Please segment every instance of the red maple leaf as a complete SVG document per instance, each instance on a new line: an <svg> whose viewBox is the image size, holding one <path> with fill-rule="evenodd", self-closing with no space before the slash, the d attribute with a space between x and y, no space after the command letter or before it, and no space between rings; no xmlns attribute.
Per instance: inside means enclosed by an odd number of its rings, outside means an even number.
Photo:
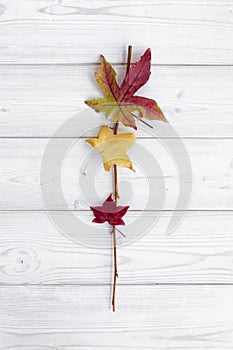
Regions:
<svg viewBox="0 0 233 350"><path fill-rule="evenodd" d="M122 218L126 213L129 208L129 206L117 206L115 202L112 197L112 193L103 203L102 206L90 207L95 217L92 221L92 222L99 223L103 223L107 221L110 225L114 226L119 225L125 225L125 223L122 219Z"/></svg>
<svg viewBox="0 0 233 350"><path fill-rule="evenodd" d="M135 92L141 88L148 80L150 76L151 57L151 53L150 49L147 49L139 61L132 65L131 66L121 85L119 86L116 80L116 73L110 63L107 62L103 55L101 58L101 66L100 71L95 73L96 80L103 93L104 97L85 101L85 103L97 112L104 112L106 117L107 118L111 117L111 121L115 123L119 121L125 125L137 129L135 123L135 119L139 120L144 117L144 118L152 120L159 120L167 123L167 121L161 110L155 101L152 99L140 96L134 96Z"/></svg>

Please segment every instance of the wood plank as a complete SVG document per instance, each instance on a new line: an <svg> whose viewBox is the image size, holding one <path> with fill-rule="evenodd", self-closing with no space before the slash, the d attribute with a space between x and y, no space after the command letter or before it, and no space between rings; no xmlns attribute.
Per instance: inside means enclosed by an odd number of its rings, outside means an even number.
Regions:
<svg viewBox="0 0 233 350"><path fill-rule="evenodd" d="M59 132L60 137L78 137L83 134L91 136L97 131L94 127L106 122L105 118L100 114L93 112L80 113L85 107L84 100L102 95L93 77L94 70L98 70L98 66L64 66L60 67L54 66L0 66L0 97L1 101L0 112L0 137L52 137L59 126L77 115L73 128L62 127ZM181 137L232 137L233 122L232 111L233 69L228 67L154 67L152 69L152 75L150 80L140 92L143 95L156 99L173 127ZM168 137L167 130L162 123L154 122L155 132L162 137ZM139 123L138 136L149 137L151 129L143 127L143 124ZM124 67L115 66L121 80L124 73Z"/></svg>
<svg viewBox="0 0 233 350"><path fill-rule="evenodd" d="M118 288L117 303L117 311L114 315L110 310L110 288L101 286L86 286L50 287L46 286L24 287L17 287L1 287L0 292L2 309L0 323L1 347L8 350L29 348L34 350L63 349L112 349L121 348L125 350L138 349L231 349L233 345L233 334L232 330L233 314L232 298L233 286L179 286L140 286L122 286Z"/></svg>
<svg viewBox="0 0 233 350"><path fill-rule="evenodd" d="M112 177L110 173L104 171L99 153L94 150L82 139L76 141L64 139L55 139L50 149L50 156L47 164L43 161L43 172L41 167L43 155L48 141L44 139L4 139L0 140L1 181L0 188L1 192L0 205L0 210L32 210L45 209L41 194L41 187L43 192L50 195L46 208L52 210L77 210L88 209L90 205L97 205L112 192ZM233 139L218 140L192 139L184 140L184 145L191 163L192 171L192 179L188 173L187 169L180 169L183 177L179 179L177 164L186 161L182 149L178 149L179 140L140 139L128 152L133 162L136 172L123 168L119 169L121 204L130 204L132 210L149 210L174 209L177 201L178 195L185 190L189 192L189 184L192 184L192 194L189 209L215 209L220 210L233 209L232 147L233 149ZM186 194L181 199L179 209L186 209ZM68 148L65 159L59 158ZM63 195L59 195L61 188ZM39 178L42 171L43 176ZM163 205L163 195L165 200Z"/></svg>
<svg viewBox="0 0 233 350"><path fill-rule="evenodd" d="M172 234L167 235L167 227L173 213L164 211L158 221L153 223L156 214L152 212L139 213L130 212L125 216L126 226L120 229L126 234L124 239L119 233L117 239L118 248L119 284L140 284L173 283L189 284L224 283L233 283L232 264L232 251L233 237L232 233L233 219L232 212L211 212L187 212L183 221ZM79 220L74 224L70 225L70 214L66 212L49 213L54 218L56 223L60 219L67 224L67 231L61 229L58 225L55 227L44 212L0 212L0 284L16 285L14 284L89 284L112 284L112 239L109 229L102 225L90 224L93 216L87 212L79 214ZM176 216L181 216L183 213L177 211ZM95 235L91 232L95 229ZM72 235L72 231L76 233Z"/></svg>
<svg viewBox="0 0 233 350"><path fill-rule="evenodd" d="M126 46L131 43L134 47L134 58L147 47L151 47L154 53L153 62L161 64L232 64L233 53L232 44L233 39L232 22L232 1L208 1L204 3L199 1L190 0L188 4L182 1L170 1L164 3L160 1L135 2L131 1L112 1L86 2L78 3L74 0L55 3L48 1L27 1L16 3L12 0L1 0L2 5L0 10L1 30L0 44L1 48L1 63L93 63L97 61L99 53L105 53L112 62L121 62L125 60Z"/></svg>

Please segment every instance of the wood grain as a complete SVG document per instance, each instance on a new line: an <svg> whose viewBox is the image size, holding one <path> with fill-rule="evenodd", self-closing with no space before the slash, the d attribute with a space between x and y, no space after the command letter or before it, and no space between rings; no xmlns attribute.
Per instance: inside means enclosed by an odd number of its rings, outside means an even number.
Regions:
<svg viewBox="0 0 233 350"><path fill-rule="evenodd" d="M1 348L10 350L30 348L34 350L63 349L117 349L121 348L125 350L136 349L231 349L233 345L233 334L232 330L233 314L232 298L233 286L169 286L119 286L116 315L110 312L109 286L70 286L58 287L40 286L28 287L1 287L0 292L2 308L0 323Z"/></svg>
<svg viewBox="0 0 233 350"><path fill-rule="evenodd" d="M151 46L153 53L153 62L160 64L232 64L232 44L233 38L232 1L209 1L205 2L195 1L188 1L190 3L169 1L164 3L160 1L134 2L128 0L123 2L118 1L112 2L107 1L89 2L66 1L59 3L47 1L35 1L18 2L1 0L2 9L0 13L1 33L0 41L1 51L0 63L27 63L38 64L53 63L96 63L99 53L105 53L111 62L123 62L126 56L126 49L129 42L134 48L134 58L146 48Z"/></svg>
<svg viewBox="0 0 233 350"><path fill-rule="evenodd" d="M99 124L107 122L104 117L94 112L87 114L79 113L86 107L84 100L102 95L94 79L94 72L100 68L96 65L92 66L7 66L0 66L0 85L0 118L1 124L0 137L52 137L60 125L76 115L76 122L73 128L67 129L63 127L59 132L60 137L78 137L82 135L94 135ZM232 111L233 69L228 67L163 67L153 66L151 79L140 92L140 94L156 99L170 123L181 137L232 137L233 124ZM167 137L166 128L159 122L152 123L157 134L162 137ZM140 122L138 136L148 137L150 130L146 130ZM114 66L121 80L124 73L124 66Z"/></svg>
<svg viewBox="0 0 233 350"><path fill-rule="evenodd" d="M232 252L233 202L232 152L233 146L232 92L233 88L233 39L232 0L171 0L164 2L160 0L88 0L84 1L68 0L30 0L24 1L0 0L0 77L0 297L0 350L70 350L119 349L224 350L233 348L233 310L232 303L233 283ZM90 204L99 204L112 190L111 176L102 171L100 159L80 137L95 136L100 124L107 123L103 116L83 112L84 100L101 95L92 76L99 66L99 54L103 54L113 63L121 80L125 67L126 50L129 44L133 45L133 61L137 60L147 47L152 47L152 79L139 93L157 100L170 122L172 133L161 123L154 123L154 131L139 127L137 147L129 152L135 165L136 174L120 169L120 201L131 205L123 231L126 235L125 240L119 233L117 238L119 274L117 293L117 314L111 312L112 253L110 249L111 237L108 226L91 224ZM177 168L178 158L182 160L183 154L177 147L181 137L192 167L193 178L185 176L180 184ZM43 155L50 137L54 138L51 150L51 165L61 171L40 177ZM188 213L177 210L175 206L179 191L192 183L193 187ZM45 188L54 189L47 213L41 194ZM167 229L173 217L182 219L175 231L168 235ZM64 205L55 199L60 184L66 201ZM61 161L57 156L69 145L69 151ZM181 209L187 208L183 199Z"/></svg>
<svg viewBox="0 0 233 350"><path fill-rule="evenodd" d="M233 283L233 271L232 264L233 252L232 247L233 241L232 228L233 222L232 211L220 212L187 212L182 223L171 235L167 235L167 225L173 213L164 211L160 218L150 229L147 225L153 223L154 212L145 212L138 224L139 213L129 212L126 217L126 226L120 229L126 234L126 239L117 233L119 276L118 284L138 285L164 283L186 284ZM109 285L112 281L112 251L111 247L112 239L108 228L92 224L96 232L96 236L94 238L91 231L91 213L79 213L79 219L83 222L82 226L79 221L73 228L69 226L70 215L66 212L57 212L52 214L58 219L62 219L67 225L68 231L62 232L52 224L45 212L0 212L0 284L14 285L19 284L37 284L62 285L66 284L91 285L99 284ZM72 241L68 236L72 229L76 231L76 242ZM101 250L100 246L105 244L106 248ZM176 216L181 216L182 212L177 212Z"/></svg>

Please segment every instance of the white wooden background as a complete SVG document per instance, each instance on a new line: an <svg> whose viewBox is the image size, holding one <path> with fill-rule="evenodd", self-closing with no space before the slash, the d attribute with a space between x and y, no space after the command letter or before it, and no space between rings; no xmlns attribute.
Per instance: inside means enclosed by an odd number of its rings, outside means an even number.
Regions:
<svg viewBox="0 0 233 350"><path fill-rule="evenodd" d="M51 0L0 0L0 190L0 349L8 350L135 349L217 349L233 349L233 98L233 0L108 0L66 0L58 2ZM153 55L152 78L141 93L157 99L169 120L182 138L189 154L193 170L193 192L189 210L182 224L172 236L166 236L166 226L172 214L176 194L177 178L170 166L165 171L168 189L168 198L163 215L157 226L136 243L118 249L120 278L117 293L117 311L114 315L110 310L112 270L112 256L109 250L86 248L67 239L52 225L45 212L40 193L40 167L42 155L48 140L60 124L82 109L84 100L100 94L92 76L98 65L100 53L104 54L122 76L128 43L133 45L133 60L137 60L147 47L151 47ZM77 189L68 182L67 193L70 210L74 210L73 202L79 199ZM153 144L153 140L139 133L141 142L146 148ZM55 207L49 208L66 220L67 212ZM64 138L79 136L78 124L77 129L60 136ZM141 210L140 202L143 191L139 191L139 199L131 209ZM83 220L91 221L91 214L87 211L82 211ZM140 190L143 179L139 177L134 181ZM144 216L144 221L153 214L153 206ZM130 211L129 218L135 216L138 212ZM79 209L87 209L84 202Z"/></svg>

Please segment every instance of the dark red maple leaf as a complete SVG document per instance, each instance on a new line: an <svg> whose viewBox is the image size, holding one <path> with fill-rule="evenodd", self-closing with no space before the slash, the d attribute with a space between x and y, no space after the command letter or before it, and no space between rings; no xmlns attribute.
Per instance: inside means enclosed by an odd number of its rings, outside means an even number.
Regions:
<svg viewBox="0 0 233 350"><path fill-rule="evenodd" d="M95 217L92 221L93 222L98 223L102 223L107 222L111 225L113 226L120 225L125 225L125 223L122 219L122 218L126 213L129 208L129 206L117 206L115 202L112 197L112 193L103 203L102 206L90 207Z"/></svg>

